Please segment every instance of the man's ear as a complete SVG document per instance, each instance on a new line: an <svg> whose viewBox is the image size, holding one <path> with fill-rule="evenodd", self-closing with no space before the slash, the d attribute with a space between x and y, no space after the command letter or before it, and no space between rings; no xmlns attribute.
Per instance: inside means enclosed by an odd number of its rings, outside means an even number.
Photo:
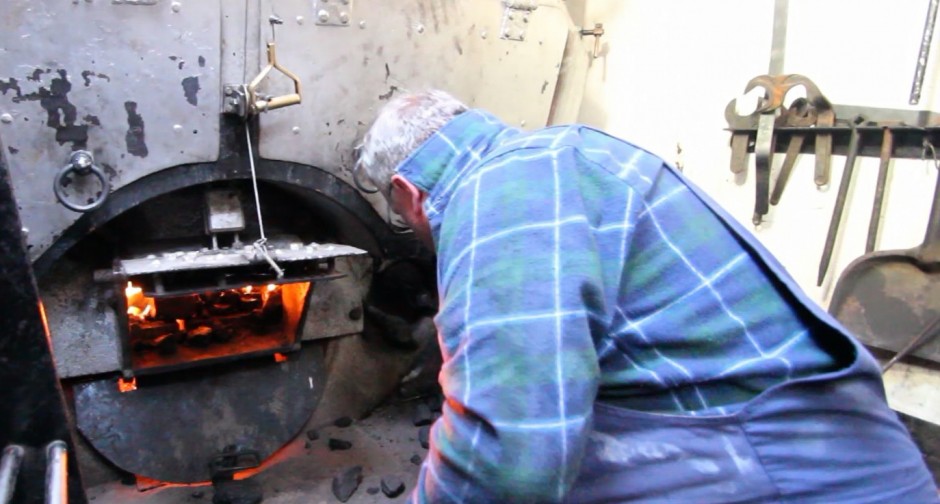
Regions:
<svg viewBox="0 0 940 504"><path fill-rule="evenodd" d="M391 185L393 191L397 190L399 198L403 207L402 210L411 214L403 217L424 217L423 203L427 195L416 186L399 174L394 174L391 179Z"/></svg>

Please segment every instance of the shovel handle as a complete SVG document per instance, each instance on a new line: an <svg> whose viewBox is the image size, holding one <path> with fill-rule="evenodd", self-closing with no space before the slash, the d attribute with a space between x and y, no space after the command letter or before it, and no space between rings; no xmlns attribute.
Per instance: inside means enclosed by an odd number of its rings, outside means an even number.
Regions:
<svg viewBox="0 0 940 504"><path fill-rule="evenodd" d="M882 368L882 373L886 372L892 366L901 359L914 351L930 339L937 335L940 330L940 317L937 317L920 333L913 339L901 350L892 357Z"/></svg>

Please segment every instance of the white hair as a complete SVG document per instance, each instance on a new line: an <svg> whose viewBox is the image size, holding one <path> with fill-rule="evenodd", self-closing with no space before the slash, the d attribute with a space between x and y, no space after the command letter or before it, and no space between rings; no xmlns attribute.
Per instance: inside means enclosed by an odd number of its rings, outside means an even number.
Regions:
<svg viewBox="0 0 940 504"><path fill-rule="evenodd" d="M394 98L382 108L360 145L357 163L376 187L388 198L390 190L390 181L397 167L423 143L456 116L468 109L464 104L446 92L438 90L429 90L416 93L400 95Z"/></svg>

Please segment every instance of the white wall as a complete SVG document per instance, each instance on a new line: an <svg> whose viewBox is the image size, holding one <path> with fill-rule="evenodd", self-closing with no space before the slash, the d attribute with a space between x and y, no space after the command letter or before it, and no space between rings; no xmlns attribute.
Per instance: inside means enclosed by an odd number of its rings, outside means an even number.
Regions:
<svg viewBox="0 0 940 504"><path fill-rule="evenodd" d="M773 0L587 0L584 24L604 22L603 53L590 67L580 121L593 124L646 148L675 163L677 143L681 145L685 173L750 229L754 200L753 154L747 180L740 185L729 171L730 139L723 113L727 103L741 93L748 80L768 70L773 20ZM934 39L921 105L907 106L928 0L790 0L784 73L803 73L815 82L832 103L903 109L937 109L940 105L936 78L940 61L940 32ZM830 188L819 192L813 182L813 156L803 156L795 169L779 206L772 208L756 235L779 259L811 297L826 306L839 273L864 250L879 159L860 158L830 272L822 287L816 287L817 270L845 158L833 157ZM921 243L935 185L936 170L926 162L899 159L892 164L878 249L908 248ZM933 400L933 392L940 388L940 372L901 363L884 376L890 404L896 409L940 425L940 402ZM782 162L783 154L775 156L775 168Z"/></svg>
<svg viewBox="0 0 940 504"><path fill-rule="evenodd" d="M646 148L672 162L676 162L676 145L681 144L685 173L756 234L816 301L826 305L840 271L863 252L878 166L878 158L859 158L854 185L828 277L821 288L815 287L818 266L845 158L834 156L830 188L819 192L812 181L814 157L802 155L779 206L773 207L758 230L751 223L754 200L753 154L746 182L738 184L729 169L730 139L723 113L727 103L741 93L750 78L768 71L773 20L773 0L587 0L584 23L604 22L603 55L591 63L580 121L594 125ZM940 105L935 78L940 59L940 33L935 37L921 106L907 106L928 1L924 0L790 0L784 73L801 73L813 80L833 103L903 109L936 108ZM923 161L899 160L893 163L878 249L909 248L922 242L937 171ZM775 156L775 169L782 162L783 154Z"/></svg>

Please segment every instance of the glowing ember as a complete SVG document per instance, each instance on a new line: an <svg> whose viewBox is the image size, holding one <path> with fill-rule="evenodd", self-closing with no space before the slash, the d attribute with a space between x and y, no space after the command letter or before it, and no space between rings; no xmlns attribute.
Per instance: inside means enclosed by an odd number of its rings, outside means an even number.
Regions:
<svg viewBox="0 0 940 504"><path fill-rule="evenodd" d="M276 289L276 285L274 284L268 284L267 286L267 290L268 292L272 292Z"/></svg>
<svg viewBox="0 0 940 504"><path fill-rule="evenodd" d="M143 320L147 318L154 318L156 315L156 308L154 299L149 297L144 297L142 288L134 285L129 281L125 290L125 295L127 299L127 315L138 320Z"/></svg>
<svg viewBox="0 0 940 504"><path fill-rule="evenodd" d="M177 326L180 331L185 331L186 327L185 320L181 319L176 319Z"/></svg>
<svg viewBox="0 0 940 504"><path fill-rule="evenodd" d="M241 289L241 291L245 294L249 294L252 292L253 288L253 287L249 285Z"/></svg>
<svg viewBox="0 0 940 504"><path fill-rule="evenodd" d="M133 377L127 380L123 378L118 378L118 388L121 393L124 393L136 390L137 388L136 383L136 379L137 378Z"/></svg>

